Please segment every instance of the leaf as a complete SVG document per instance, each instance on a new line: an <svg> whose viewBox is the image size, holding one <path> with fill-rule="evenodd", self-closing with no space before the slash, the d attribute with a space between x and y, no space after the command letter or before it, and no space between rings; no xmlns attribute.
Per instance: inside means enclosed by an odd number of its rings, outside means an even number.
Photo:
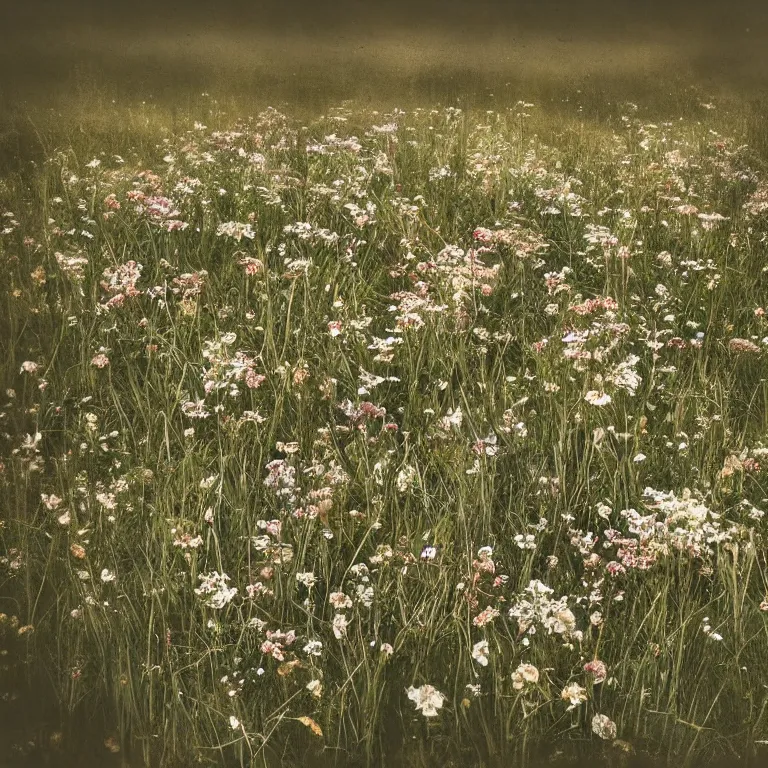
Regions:
<svg viewBox="0 0 768 768"><path fill-rule="evenodd" d="M311 718L306 716L303 716L296 719L309 728L316 736L320 737L324 736L322 730L318 724Z"/></svg>

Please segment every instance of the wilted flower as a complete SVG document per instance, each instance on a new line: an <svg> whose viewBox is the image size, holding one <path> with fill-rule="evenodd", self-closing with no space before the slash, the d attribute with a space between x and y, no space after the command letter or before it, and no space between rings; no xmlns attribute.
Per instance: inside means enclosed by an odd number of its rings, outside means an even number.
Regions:
<svg viewBox="0 0 768 768"><path fill-rule="evenodd" d="M736 338L729 339L728 345L730 350L734 352L739 352L756 353L760 352L760 347L748 339Z"/></svg>
<svg viewBox="0 0 768 768"><path fill-rule="evenodd" d="M478 627L483 627L491 622L500 615L500 612L496 609L490 606L488 607L475 616L473 620L473 624Z"/></svg>
<svg viewBox="0 0 768 768"><path fill-rule="evenodd" d="M84 559L86 555L85 549L80 545L74 542L70 547L70 551L73 556L79 559Z"/></svg>
<svg viewBox="0 0 768 768"><path fill-rule="evenodd" d="M513 687L517 690L521 690L526 682L536 684L539 680L539 672L537 668L530 664L520 664L512 675Z"/></svg>
<svg viewBox="0 0 768 768"><path fill-rule="evenodd" d="M568 710L572 709L578 706L582 703L587 700L586 689L574 682L565 687L561 693L561 698L565 701L569 701L570 703Z"/></svg>
<svg viewBox="0 0 768 768"><path fill-rule="evenodd" d="M332 592L329 597L329 603L335 608L337 609L352 608L352 599L343 592Z"/></svg>
<svg viewBox="0 0 768 768"><path fill-rule="evenodd" d="M601 738L607 740L612 740L616 738L617 732L616 724L605 715L601 714L596 714L592 720L592 731Z"/></svg>

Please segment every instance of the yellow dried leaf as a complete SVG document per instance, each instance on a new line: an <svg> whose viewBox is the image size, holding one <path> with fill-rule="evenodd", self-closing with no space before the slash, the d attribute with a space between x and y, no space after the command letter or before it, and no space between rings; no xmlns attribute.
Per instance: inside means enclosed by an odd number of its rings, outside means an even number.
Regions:
<svg viewBox="0 0 768 768"><path fill-rule="evenodd" d="M279 676L287 676L291 674L294 668L301 665L300 660L291 660L293 661L281 663L277 671Z"/></svg>
<svg viewBox="0 0 768 768"><path fill-rule="evenodd" d="M297 718L299 722L310 728L310 729L316 736L320 737L324 736L322 730L318 724L311 718L306 716L301 717Z"/></svg>

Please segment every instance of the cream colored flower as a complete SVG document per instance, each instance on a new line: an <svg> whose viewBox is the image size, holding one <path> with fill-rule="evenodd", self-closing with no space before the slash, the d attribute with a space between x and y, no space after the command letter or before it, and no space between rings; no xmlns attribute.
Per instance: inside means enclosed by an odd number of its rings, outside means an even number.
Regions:
<svg viewBox="0 0 768 768"><path fill-rule="evenodd" d="M604 392L599 392L595 390L589 390L586 394L584 399L589 403L596 406L603 406L609 404L612 400L611 396Z"/></svg>
<svg viewBox="0 0 768 768"><path fill-rule="evenodd" d="M482 666L488 666L489 643L485 640L482 640L474 645L472 651L472 658Z"/></svg>
<svg viewBox="0 0 768 768"><path fill-rule="evenodd" d="M408 698L416 704L416 709L421 710L424 717L432 717L437 716L438 710L442 707L445 698L443 694L436 690L432 685L427 684L417 688L410 686L407 690Z"/></svg>
<svg viewBox="0 0 768 768"><path fill-rule="evenodd" d="M586 689L574 682L564 688L561 694L562 700L570 702L569 710L573 709L582 703L587 700Z"/></svg>
<svg viewBox="0 0 768 768"><path fill-rule="evenodd" d="M601 738L607 740L612 740L616 738L617 734L617 729L616 724L603 714L596 714L592 720L592 731Z"/></svg>

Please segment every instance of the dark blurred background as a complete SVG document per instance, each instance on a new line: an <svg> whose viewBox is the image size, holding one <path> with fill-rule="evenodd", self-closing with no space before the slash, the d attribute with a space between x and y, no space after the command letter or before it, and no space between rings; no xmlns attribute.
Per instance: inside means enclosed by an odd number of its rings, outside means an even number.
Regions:
<svg viewBox="0 0 768 768"><path fill-rule="evenodd" d="M198 113L203 92L235 112L261 104L302 106L312 113L345 99L363 100L382 108L446 102L488 106L521 99L558 103L581 96L584 116L594 116L611 100L654 102L659 115L676 113L680 85L700 88L700 99L737 93L744 103L768 95L768 0L737 2L659 0L273 0L0 0L0 151L14 156L19 133L30 132L28 115L56 115L49 125L85 125L101 118L105 134L124 119L112 109L147 102L173 115Z"/></svg>
<svg viewBox="0 0 768 768"><path fill-rule="evenodd" d="M242 27L280 32L298 32L324 34L334 30L373 33L385 29L412 29L417 26L427 26L478 36L490 32L524 30L569 30L581 35L622 34L634 35L665 31L681 34L710 32L714 35L736 32L750 26L753 32L764 30L768 16L768 4L762 0L719 2L712 0L571 0L387 0L185 0L117 2L105 0L2 0L0 14L4 36L29 35L39 30L84 25L119 27L127 32L184 30L202 24L213 28Z"/></svg>

